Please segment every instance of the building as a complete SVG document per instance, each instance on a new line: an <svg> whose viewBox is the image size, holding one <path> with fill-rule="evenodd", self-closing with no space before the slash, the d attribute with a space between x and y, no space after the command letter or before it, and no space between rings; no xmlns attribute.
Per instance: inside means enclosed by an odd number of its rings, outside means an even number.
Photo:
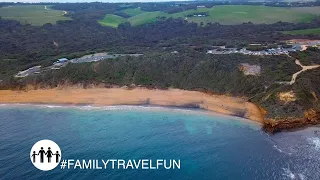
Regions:
<svg viewBox="0 0 320 180"><path fill-rule="evenodd" d="M66 58L62 58L58 59L55 63L54 61L53 66L59 67L65 65L69 60Z"/></svg>
<svg viewBox="0 0 320 180"><path fill-rule="evenodd" d="M57 63L63 63L68 61L68 59L66 58L61 58L59 59L58 59Z"/></svg>
<svg viewBox="0 0 320 180"><path fill-rule="evenodd" d="M302 50L302 46L299 44L293 44L292 47L293 50L297 51L301 51Z"/></svg>

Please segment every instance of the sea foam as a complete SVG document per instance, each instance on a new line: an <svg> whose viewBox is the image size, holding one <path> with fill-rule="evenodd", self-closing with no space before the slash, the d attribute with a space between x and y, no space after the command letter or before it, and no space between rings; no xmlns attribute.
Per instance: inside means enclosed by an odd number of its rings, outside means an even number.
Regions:
<svg viewBox="0 0 320 180"><path fill-rule="evenodd" d="M311 144L312 145L313 145L316 150L320 150L320 138L318 137L310 137L312 138L308 138L308 139Z"/></svg>

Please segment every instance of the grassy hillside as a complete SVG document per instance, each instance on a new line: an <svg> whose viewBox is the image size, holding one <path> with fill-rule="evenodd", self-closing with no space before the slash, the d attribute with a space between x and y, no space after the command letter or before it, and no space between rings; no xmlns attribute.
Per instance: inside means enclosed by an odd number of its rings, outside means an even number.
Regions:
<svg viewBox="0 0 320 180"><path fill-rule="evenodd" d="M306 12L299 11L299 8L293 9L289 8L273 7L261 6L239 5L232 5L230 6L218 6L211 8L203 8L195 10L190 10L189 14L200 12L206 12L210 15L206 17L194 17L188 18L188 21L197 22L197 23L202 22L206 23L211 22L218 22L221 24L240 24L244 22L250 22L257 24L267 23L265 24L275 23L279 21L288 22L308 22L312 20L315 16L314 14ZM179 17L184 16L189 12L183 12L181 13L173 14L173 17ZM320 8L317 9L319 10L318 14L320 14Z"/></svg>
<svg viewBox="0 0 320 180"><path fill-rule="evenodd" d="M150 23L154 22L158 20L158 17L168 17L168 14L167 14L163 12L157 11L155 12L147 12L140 14L136 16L130 17L128 20L133 26L138 25L149 23Z"/></svg>
<svg viewBox="0 0 320 180"><path fill-rule="evenodd" d="M131 16L135 16L143 13L146 11L143 11L139 8L131 8L123 10L121 12L125 13Z"/></svg>
<svg viewBox="0 0 320 180"><path fill-rule="evenodd" d="M118 27L119 24L126 22L130 22L132 26L138 25L155 22L156 21L158 20L158 17L162 16L166 16L166 13L160 12L161 11L158 11L154 12L145 12L129 18L128 19L115 15L109 14L105 15L104 19L98 21L101 25L105 26Z"/></svg>
<svg viewBox="0 0 320 180"><path fill-rule="evenodd" d="M314 6L312 7L294 7L290 9L300 12L305 13L311 14L318 15L319 15L319 6Z"/></svg>
<svg viewBox="0 0 320 180"><path fill-rule="evenodd" d="M154 22L158 20L158 17L175 18L184 18L190 22L194 22L200 24L201 22L205 24L208 23L216 22L227 25L240 24L247 22L251 22L256 24L260 24L264 23L268 24L275 23L279 21L286 22L292 22L296 23L301 22L309 22L318 15L320 15L320 7L313 7L291 8L276 7L262 6L238 5L226 5L222 6L216 6L212 8L199 8L195 10L189 10L177 13L171 14L166 13L158 11L150 12L144 12L137 8L132 9L128 9L121 11L133 16L126 20L133 25L137 25ZM205 17L186 17L189 16L195 15L198 13L206 13L209 15Z"/></svg>
<svg viewBox="0 0 320 180"><path fill-rule="evenodd" d="M301 35L305 35L312 34L319 35L320 33L320 28L313 28L311 29L296 30L292 31L283 31L284 34Z"/></svg>
<svg viewBox="0 0 320 180"><path fill-rule="evenodd" d="M37 26L40 26L47 23L55 24L58 20L71 20L71 18L67 17L64 16L64 12L62 11L50 9L50 6L40 5L28 5L26 6L9 6L0 8L0 16L5 19L11 19L19 21L23 24L29 24Z"/></svg>
<svg viewBox="0 0 320 180"><path fill-rule="evenodd" d="M100 20L99 23L104 26L118 27L118 25L127 21L125 18L115 15L110 14L106 14L108 15L105 15L104 19Z"/></svg>

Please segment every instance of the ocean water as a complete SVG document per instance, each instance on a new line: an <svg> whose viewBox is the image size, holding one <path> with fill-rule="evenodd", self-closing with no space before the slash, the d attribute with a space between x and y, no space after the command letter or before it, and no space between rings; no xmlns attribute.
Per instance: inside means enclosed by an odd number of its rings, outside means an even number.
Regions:
<svg viewBox="0 0 320 180"><path fill-rule="evenodd" d="M144 107L122 106L105 107L75 106L21 105L0 105L0 179L180 179L214 180L225 179L249 180L254 179L260 180L301 179L320 179L320 128L315 127L293 132L281 133L271 136L261 131L259 125L239 118L210 114L203 111L190 109L179 109L156 107ZM49 139L54 141L60 146L63 159L180 159L182 169L133 170L99 169L61 169L59 165L53 170L44 172L35 168L30 161L29 153L34 143L43 139Z"/></svg>

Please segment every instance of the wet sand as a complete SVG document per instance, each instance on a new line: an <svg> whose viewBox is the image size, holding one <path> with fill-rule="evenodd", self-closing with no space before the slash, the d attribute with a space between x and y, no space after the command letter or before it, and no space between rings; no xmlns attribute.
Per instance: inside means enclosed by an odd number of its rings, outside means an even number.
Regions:
<svg viewBox="0 0 320 180"><path fill-rule="evenodd" d="M97 106L116 105L154 105L165 106L188 107L195 107L219 113L236 116L243 117L254 121L261 122L263 121L263 115L260 110L255 104L248 102L244 99L240 98L221 95L213 95L195 91L189 91L177 89L161 90L151 90L143 88L137 88L130 90L123 88L92 88L88 89L67 87L63 89L46 89L23 91L0 90L0 103L33 103L56 104L73 104L77 105L84 104L88 104Z"/></svg>

